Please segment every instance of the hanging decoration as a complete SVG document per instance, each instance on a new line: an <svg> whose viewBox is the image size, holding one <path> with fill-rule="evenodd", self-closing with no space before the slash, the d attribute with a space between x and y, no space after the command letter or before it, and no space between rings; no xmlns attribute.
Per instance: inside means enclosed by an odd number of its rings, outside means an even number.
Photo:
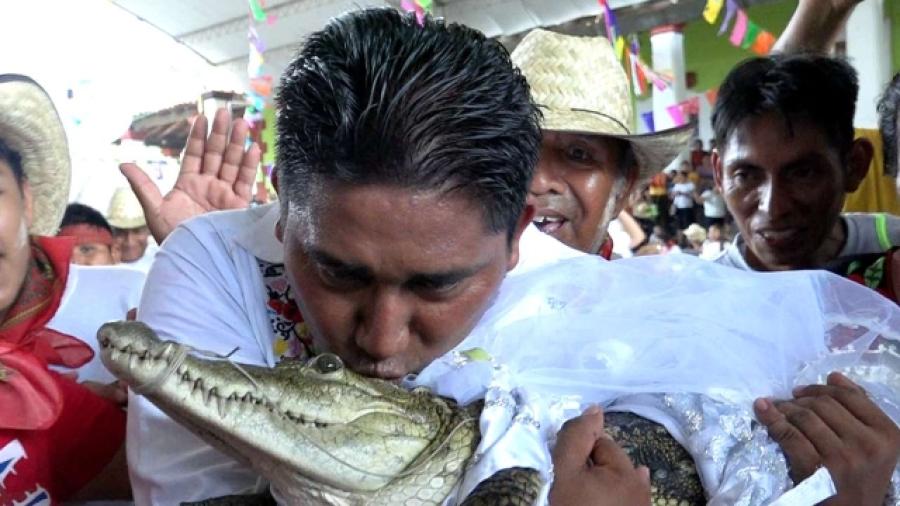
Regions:
<svg viewBox="0 0 900 506"><path fill-rule="evenodd" d="M776 40L775 36L751 20L743 9L739 8L735 0L707 0L706 6L703 12L704 19L710 24L715 24L724 4L726 11L718 32L719 37L723 35L728 31L729 24L734 20L729 41L733 46L748 49L760 56L765 56L770 52Z"/></svg>
<svg viewBox="0 0 900 506"><path fill-rule="evenodd" d="M423 25L426 14L432 14L433 4L433 0L401 0L401 8L407 12L414 12L416 16L419 26Z"/></svg>
<svg viewBox="0 0 900 506"><path fill-rule="evenodd" d="M247 69L249 81L249 90L246 95L249 105L245 112L245 119L252 125L263 119L263 114L267 101L271 98L273 91L273 79L271 75L265 74L263 68L265 61L264 54L266 46L254 25L258 23L274 23L275 19L274 15L266 13L264 0L248 0L250 15L248 31L248 42L249 52Z"/></svg>

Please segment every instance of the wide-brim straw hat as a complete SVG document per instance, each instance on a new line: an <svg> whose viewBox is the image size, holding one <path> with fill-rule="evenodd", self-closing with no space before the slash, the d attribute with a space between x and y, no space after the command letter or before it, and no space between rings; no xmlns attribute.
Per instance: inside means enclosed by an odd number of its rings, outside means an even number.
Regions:
<svg viewBox="0 0 900 506"><path fill-rule="evenodd" d="M633 130L634 114L627 76L608 40L602 37L587 37L564 35L536 28L527 35L511 54L514 65L519 67L529 83L533 99L543 113L542 130L608 136L625 140L631 144L639 166L639 179L646 179L661 171L686 149L693 134L691 125L637 136Z"/></svg>
<svg viewBox="0 0 900 506"><path fill-rule="evenodd" d="M33 220L29 234L51 236L56 234L68 200L71 175L71 164L65 132L58 113L46 91L31 78L17 74L0 74L0 137L7 146L20 155L23 171L33 192Z"/></svg>
<svg viewBox="0 0 900 506"><path fill-rule="evenodd" d="M146 225L146 221L143 209L137 197L130 187L119 187L115 191L111 199L107 215L107 221L113 227L120 229L132 229L142 227Z"/></svg>

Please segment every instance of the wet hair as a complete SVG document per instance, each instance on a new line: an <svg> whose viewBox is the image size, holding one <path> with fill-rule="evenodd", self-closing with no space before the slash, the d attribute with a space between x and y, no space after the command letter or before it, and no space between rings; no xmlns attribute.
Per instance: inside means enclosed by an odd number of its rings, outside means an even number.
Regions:
<svg viewBox="0 0 900 506"><path fill-rule="evenodd" d="M885 174L896 177L898 173L897 160L898 152L897 133L898 135L897 126L898 108L900 108L900 73L897 73L887 87L878 104L879 124L883 142L884 166Z"/></svg>
<svg viewBox="0 0 900 506"><path fill-rule="evenodd" d="M724 148L731 133L746 119L774 111L782 116L786 122L788 130L792 133L794 121L803 121L823 129L831 145L835 146L844 160L849 155L854 137L853 121L858 91L858 79L855 71L845 60L816 54L779 54L766 57L749 59L741 63L728 74L720 88L712 119L717 145Z"/></svg>
<svg viewBox="0 0 900 506"><path fill-rule="evenodd" d="M1 137L0 140L0 162L3 162L9 166L16 181L20 188L22 187L25 177L20 154L7 145Z"/></svg>
<svg viewBox="0 0 900 506"><path fill-rule="evenodd" d="M524 207L527 190L540 150L539 116L524 78L513 66L504 47L471 28L426 17L421 27L412 14L404 15L390 8L355 11L332 20L322 31L311 34L281 78L277 100L277 155L281 196L284 212L307 199L322 182L355 185L383 184L418 190L460 193L482 209L488 230L512 232Z"/></svg>
<svg viewBox="0 0 900 506"><path fill-rule="evenodd" d="M60 228L73 225L86 224L98 228L106 230L112 233L112 228L102 213L91 207L80 203L72 203L67 206L61 223Z"/></svg>

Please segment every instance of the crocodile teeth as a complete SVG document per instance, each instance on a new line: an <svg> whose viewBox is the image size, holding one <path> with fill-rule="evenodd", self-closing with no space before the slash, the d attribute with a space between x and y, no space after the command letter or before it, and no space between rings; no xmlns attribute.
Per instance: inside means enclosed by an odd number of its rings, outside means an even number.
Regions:
<svg viewBox="0 0 900 506"><path fill-rule="evenodd" d="M226 418L226 411L228 400L219 396L216 397L217 408L220 418Z"/></svg>
<svg viewBox="0 0 900 506"><path fill-rule="evenodd" d="M217 396L217 391L216 387L212 387L206 394L205 404L208 406L212 400L213 396Z"/></svg>

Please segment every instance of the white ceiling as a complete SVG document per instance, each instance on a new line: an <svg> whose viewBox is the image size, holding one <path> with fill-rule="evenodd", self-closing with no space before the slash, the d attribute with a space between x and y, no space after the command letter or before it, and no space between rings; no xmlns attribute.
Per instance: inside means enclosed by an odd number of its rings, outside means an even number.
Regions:
<svg viewBox="0 0 900 506"><path fill-rule="evenodd" d="M249 9L247 0L112 0L115 4L164 32L211 63L246 79L248 44ZM600 11L598 0L435 0L435 15L479 29L491 37L514 34L540 26L551 26L585 16L596 16ZM400 0L267 0L265 12L278 18L274 24L257 24L256 29L267 46L265 72L277 77L291 59L304 36L323 27L329 19L344 12L366 7L389 5L397 7ZM616 8L640 4L642 0L611 0L611 7Z"/></svg>

